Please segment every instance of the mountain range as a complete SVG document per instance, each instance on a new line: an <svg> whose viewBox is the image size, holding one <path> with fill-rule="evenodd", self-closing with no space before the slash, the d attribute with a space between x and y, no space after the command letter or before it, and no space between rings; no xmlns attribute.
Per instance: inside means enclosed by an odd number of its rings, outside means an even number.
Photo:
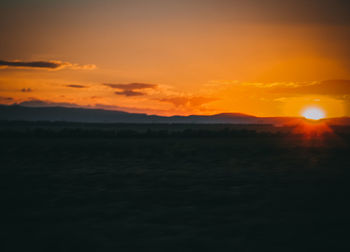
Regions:
<svg viewBox="0 0 350 252"><path fill-rule="evenodd" d="M300 122L303 118L293 117L258 117L237 113L224 113L212 115L200 115L178 116L166 116L150 115L139 113L130 113L121 111L97 109L62 107L30 107L19 105L0 105L0 121L47 121L100 123L149 123L182 124L265 124L282 125ZM350 118L348 117L325 119L323 120L335 124L346 125L350 125Z"/></svg>

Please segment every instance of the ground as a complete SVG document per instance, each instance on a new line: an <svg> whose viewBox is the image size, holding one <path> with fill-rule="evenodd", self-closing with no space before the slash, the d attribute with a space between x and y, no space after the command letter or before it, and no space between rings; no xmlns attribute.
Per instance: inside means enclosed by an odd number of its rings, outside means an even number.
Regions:
<svg viewBox="0 0 350 252"><path fill-rule="evenodd" d="M350 173L349 136L336 135L314 140L288 134L204 134L170 135L154 134L114 136L82 134L78 137L71 134L36 134L1 134L0 172L2 216L2 251L285 251L345 251L349 249L350 207L349 197L350 189Z"/></svg>

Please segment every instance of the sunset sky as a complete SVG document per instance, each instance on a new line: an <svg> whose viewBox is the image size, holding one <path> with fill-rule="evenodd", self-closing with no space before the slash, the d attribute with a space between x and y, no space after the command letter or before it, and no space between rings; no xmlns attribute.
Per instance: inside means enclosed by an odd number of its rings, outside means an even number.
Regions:
<svg viewBox="0 0 350 252"><path fill-rule="evenodd" d="M243 1L225 0L113 0L1 0L0 8L0 104L19 104L35 106L76 106L165 115L213 114L227 112L236 112L260 116L299 116L305 106L317 106L324 109L327 117L350 116L350 0L247 0Z"/></svg>

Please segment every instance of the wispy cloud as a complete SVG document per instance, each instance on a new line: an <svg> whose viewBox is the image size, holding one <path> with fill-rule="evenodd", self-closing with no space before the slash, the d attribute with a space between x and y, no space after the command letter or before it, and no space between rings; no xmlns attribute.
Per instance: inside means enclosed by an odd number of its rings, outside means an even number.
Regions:
<svg viewBox="0 0 350 252"><path fill-rule="evenodd" d="M273 82L267 83L253 82L244 82L240 84L243 86L254 86L260 88L272 88L276 87L291 88L305 87L306 86L317 84L317 82Z"/></svg>
<svg viewBox="0 0 350 252"><path fill-rule="evenodd" d="M55 61L26 61L14 60L12 61L0 60L0 69L3 68L7 68L28 69L37 69L56 70L60 70L65 68L69 69L78 70L91 70L96 68L96 66L92 64L84 65L74 64L69 62Z"/></svg>
<svg viewBox="0 0 350 252"><path fill-rule="evenodd" d="M87 86L75 84L70 84L72 85L66 85L66 87L75 88L86 88Z"/></svg>
<svg viewBox="0 0 350 252"><path fill-rule="evenodd" d="M172 96L174 97L170 97L162 98L158 99L159 101L166 102L173 104L176 107L198 107L204 104L217 100L216 98L205 97L195 96Z"/></svg>
<svg viewBox="0 0 350 252"><path fill-rule="evenodd" d="M129 96L127 97L137 96L141 96L145 95L145 93L131 90L125 90L123 91L116 91L115 94L120 95Z"/></svg>
<svg viewBox="0 0 350 252"><path fill-rule="evenodd" d="M31 92L34 91L30 88L23 88L22 87L21 92Z"/></svg>
<svg viewBox="0 0 350 252"><path fill-rule="evenodd" d="M11 97L6 97L0 96L0 103L5 104L7 104L15 100Z"/></svg>
<svg viewBox="0 0 350 252"><path fill-rule="evenodd" d="M328 81L314 82L305 85L289 86L275 86L271 87L271 93L286 94L290 96L299 95L324 95L341 97L343 96L350 95L350 80L326 80Z"/></svg>
<svg viewBox="0 0 350 252"><path fill-rule="evenodd" d="M282 82L260 83L253 82L223 81L219 81L211 82L207 86L213 90L224 89L222 90L237 88L248 91L247 87L248 88L253 88L258 91L263 91L268 94L273 95L282 95L288 97L292 96L309 95L321 95L334 96L338 97L350 95L350 80L328 80L324 81L319 81L297 82Z"/></svg>
<svg viewBox="0 0 350 252"><path fill-rule="evenodd" d="M147 94L144 92L143 91L147 89L156 89L158 85L154 84L138 83L120 84L116 84L104 83L103 85L107 86L114 89L115 89L119 90L115 92L115 94L129 97L136 96L142 96Z"/></svg>

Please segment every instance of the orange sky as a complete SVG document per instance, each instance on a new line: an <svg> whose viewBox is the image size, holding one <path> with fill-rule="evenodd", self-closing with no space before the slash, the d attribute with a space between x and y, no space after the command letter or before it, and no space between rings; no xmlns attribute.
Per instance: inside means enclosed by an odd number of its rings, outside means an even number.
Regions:
<svg viewBox="0 0 350 252"><path fill-rule="evenodd" d="M78 1L5 0L0 5L0 104L22 103L35 106L53 105L94 107L164 115L212 114L226 112L237 112L261 116L298 116L305 106L318 106L324 108L328 117L350 116L350 19L346 11L350 6L347 1L310 0L307 4L300 0L280 2L273 0L262 3L256 0L240 1L216 0L177 0L159 1L124 0Z"/></svg>

